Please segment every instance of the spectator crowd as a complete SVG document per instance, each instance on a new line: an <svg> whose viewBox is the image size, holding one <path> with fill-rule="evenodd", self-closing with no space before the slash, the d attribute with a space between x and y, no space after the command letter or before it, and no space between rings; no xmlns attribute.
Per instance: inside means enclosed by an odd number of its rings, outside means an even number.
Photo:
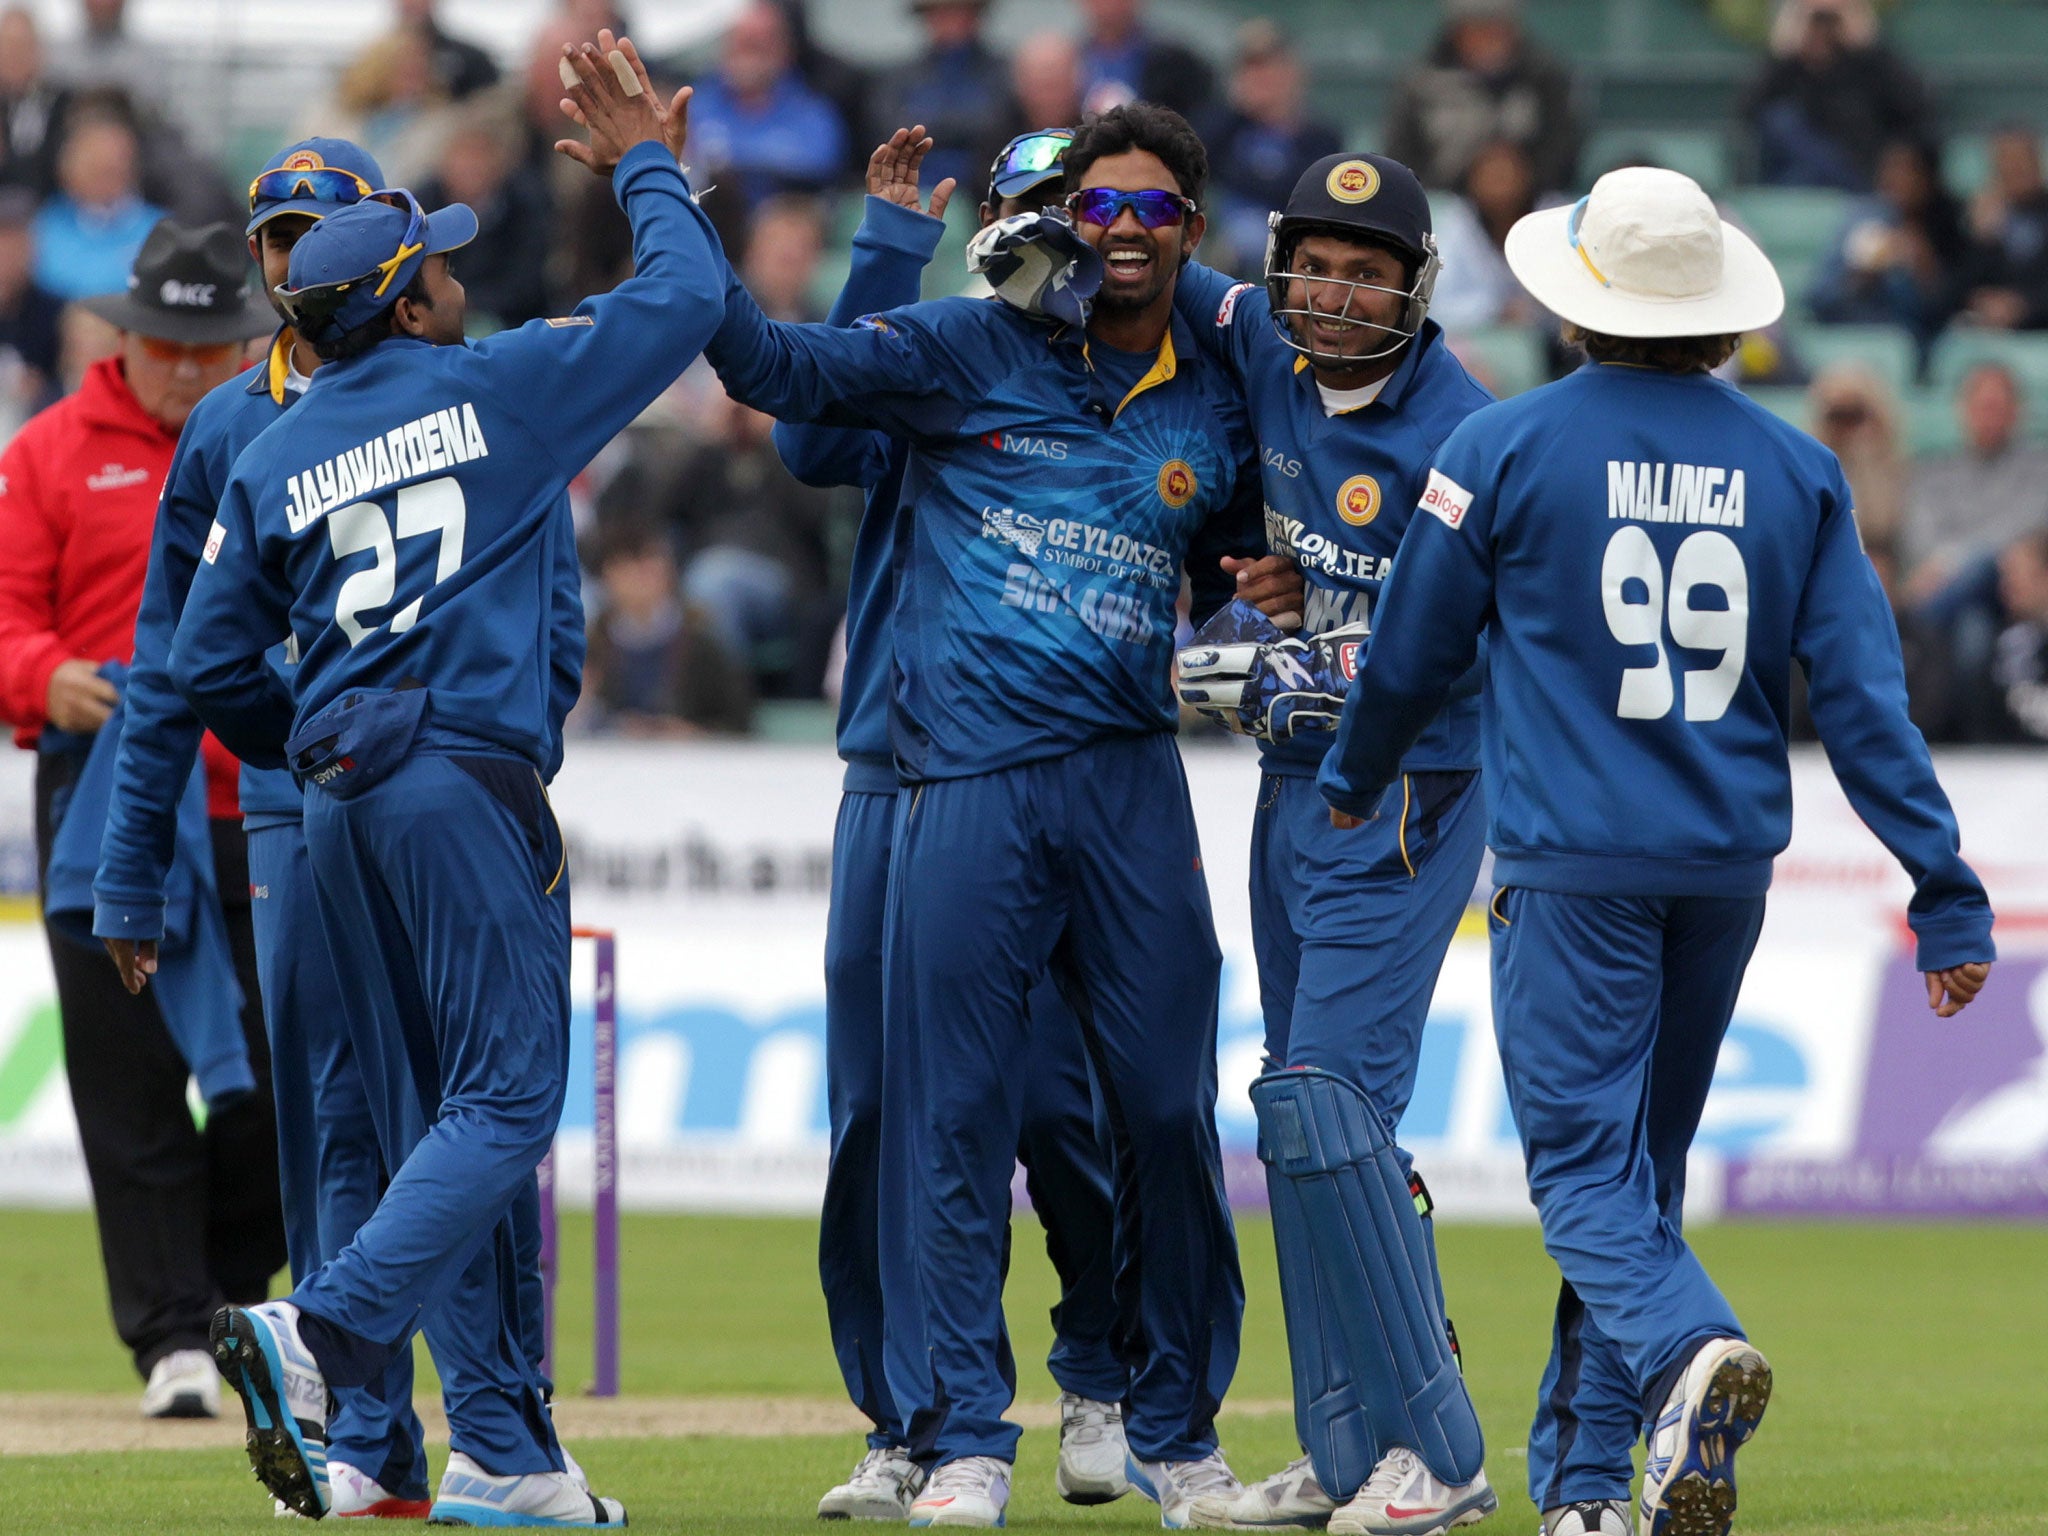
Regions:
<svg viewBox="0 0 2048 1536"><path fill-rule="evenodd" d="M1275 20L1247 21L1220 59L1193 52L1144 0L1077 0L1078 25L994 42L987 0L901 0L910 57L877 70L832 55L811 31L817 0L748 0L713 44L660 65L665 84L694 83L690 157L710 213L755 297L778 319L819 319L836 283L869 149L899 125L924 122L937 142L925 179L958 178L968 222L995 152L1012 136L1144 97L1176 107L1202 132L1212 165L1207 262L1255 278L1264 260L1267 213L1284 202L1302 165L1342 147L1383 150L1413 166L1431 191L1444 267L1432 312L1477 374L1506 391L1576 365L1501 256L1507 231L1523 213L1576 198L1596 175L1584 81L1530 31L1519 0L1436 0L1441 25L1398 82L1378 131L1322 120L1311 105L1311 60ZM1915 716L1933 741L2048 741L2048 447L2029 422L2048 420L2048 377L1992 359L1941 377L1957 423L1944 451L1915 453L1910 412L1930 409L1928 391L1856 362L1808 368L1801 338L1827 326L1882 327L1906 339L1917 381L1946 337L2048 332L2048 196L2036 127L2015 122L1988 136L1978 184L1949 185L1937 96L1885 38L1870 0L1785 0L1740 110L1748 182L1837 198L1842 214L1782 328L1749 344L1729 368L1737 383L1807 387L1806 424L1845 460L1869 554L1891 593L1910 655ZM829 698L858 495L802 487L778 463L764 417L729 403L700 367L594 463L575 487L591 619L590 673L576 728L655 736L748 731L760 700ZM240 220L236 178L191 149L186 104L162 94L173 74L131 30L122 0L79 0L81 31L61 46L44 41L28 6L0 8L0 437L71 388L113 339L77 300L118 289L156 220ZM603 187L557 157L560 46L632 19L608 0L562 0L519 58L500 58L448 30L433 0L391 0L389 29L336 72L329 95L283 115L276 140L316 133L354 138L429 205L460 199L479 213L480 236L457 260L475 330L563 312L630 270L629 233ZM938 267L926 291L957 291L966 274ZM1503 358L1536 358L1525 378Z"/></svg>

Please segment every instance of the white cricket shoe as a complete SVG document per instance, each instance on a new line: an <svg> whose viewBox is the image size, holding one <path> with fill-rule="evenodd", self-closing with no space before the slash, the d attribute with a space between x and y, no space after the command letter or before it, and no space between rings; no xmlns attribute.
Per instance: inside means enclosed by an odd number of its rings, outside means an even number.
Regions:
<svg viewBox="0 0 2048 1536"><path fill-rule="evenodd" d="M913 1527L951 1526L992 1528L1004 1526L1012 1468L1011 1463L991 1456L970 1456L943 1463L933 1471L923 1489L910 1506L908 1524Z"/></svg>
<svg viewBox="0 0 2048 1536"><path fill-rule="evenodd" d="M320 1519L330 1506L326 1451L326 1424L329 1396L324 1378L297 1330L299 1310L289 1302L273 1301L250 1307L225 1306L214 1315L209 1330L212 1356L219 1373L241 1397L247 1425L246 1448L257 1477L273 1495L305 1518Z"/></svg>
<svg viewBox="0 0 2048 1536"><path fill-rule="evenodd" d="M1414 1450L1398 1445L1385 1454L1357 1495L1331 1515L1327 1528L1335 1536L1439 1536L1455 1527L1476 1523L1498 1508L1498 1500L1482 1471L1464 1486L1449 1486L1435 1477Z"/></svg>
<svg viewBox="0 0 2048 1536"><path fill-rule="evenodd" d="M1543 1511L1539 1536L1632 1536L1628 1498L1600 1500L1578 1501Z"/></svg>
<svg viewBox="0 0 2048 1536"><path fill-rule="evenodd" d="M329 1516L342 1517L423 1520L429 1516L431 1500L411 1499L393 1494L367 1473L345 1463L330 1461L328 1465L330 1500Z"/></svg>
<svg viewBox="0 0 2048 1536"><path fill-rule="evenodd" d="M1737 1503L1734 1467L1734 1453L1753 1435L1767 1407L1772 1388L1772 1370L1762 1354L1745 1341L1723 1338L1703 1343L1679 1377L1646 1438L1648 1446L1638 1510L1639 1536L1727 1536Z"/></svg>
<svg viewBox="0 0 2048 1536"><path fill-rule="evenodd" d="M925 1483L925 1472L902 1446L869 1449L846 1482L831 1489L820 1501L817 1508L818 1518L828 1520L849 1519L903 1521L909 1517L913 1499Z"/></svg>
<svg viewBox="0 0 2048 1536"><path fill-rule="evenodd" d="M1060 1443L1055 1486L1060 1498L1077 1506L1109 1503L1124 1496L1131 1488L1125 1469L1128 1452L1119 1404L1090 1400L1069 1392L1060 1397Z"/></svg>
<svg viewBox="0 0 2048 1536"><path fill-rule="evenodd" d="M627 1525L626 1513L620 1501L596 1496L566 1473L553 1471L502 1476L489 1473L463 1452L451 1452L428 1516L429 1523L461 1526L579 1528Z"/></svg>
<svg viewBox="0 0 2048 1536"><path fill-rule="evenodd" d="M220 1411L220 1377L208 1352L198 1349L177 1350L159 1359L151 1370L141 1402L141 1415L147 1418L216 1418Z"/></svg>
<svg viewBox="0 0 2048 1536"><path fill-rule="evenodd" d="M1202 1459L1178 1461L1142 1461L1133 1454L1127 1458L1126 1473L1130 1486L1160 1506L1162 1527L1180 1529L1194 1526L1193 1509L1198 1500L1233 1500L1244 1490L1218 1448Z"/></svg>
<svg viewBox="0 0 2048 1536"><path fill-rule="evenodd" d="M1264 1480L1244 1487L1235 1497L1207 1496L1195 1500L1190 1511L1190 1524L1197 1527L1225 1529L1316 1529L1325 1526L1338 1504L1321 1487L1309 1457L1303 1456Z"/></svg>

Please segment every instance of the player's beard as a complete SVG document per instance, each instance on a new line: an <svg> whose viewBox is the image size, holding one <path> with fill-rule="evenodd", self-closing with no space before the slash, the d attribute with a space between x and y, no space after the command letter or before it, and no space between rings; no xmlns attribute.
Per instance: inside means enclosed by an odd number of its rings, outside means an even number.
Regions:
<svg viewBox="0 0 2048 1536"><path fill-rule="evenodd" d="M1170 291L1186 258L1177 243L1168 251L1161 251L1156 244L1149 250L1153 260L1149 278L1141 288L1127 289L1106 281L1098 293L1094 305L1097 312L1134 313L1147 309Z"/></svg>

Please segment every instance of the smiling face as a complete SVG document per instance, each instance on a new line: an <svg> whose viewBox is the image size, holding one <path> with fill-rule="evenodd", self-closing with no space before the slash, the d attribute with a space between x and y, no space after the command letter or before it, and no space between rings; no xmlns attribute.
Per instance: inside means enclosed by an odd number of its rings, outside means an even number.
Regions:
<svg viewBox="0 0 2048 1536"><path fill-rule="evenodd" d="M1317 366L1347 371L1392 359L1372 357L1397 346L1410 280L1404 260L1389 248L1314 231L1297 239L1289 256L1284 287L1284 310L1304 312L1287 317L1299 342L1310 351Z"/></svg>
<svg viewBox="0 0 2048 1536"><path fill-rule="evenodd" d="M1096 303L1098 311L1142 311L1169 295L1180 266L1198 247L1206 222L1199 212L1158 229L1147 229L1130 208L1122 208L1107 226L1076 216L1078 232L1103 255L1106 271ZM1175 177L1158 155L1135 149L1096 160L1083 175L1080 188L1181 193Z"/></svg>

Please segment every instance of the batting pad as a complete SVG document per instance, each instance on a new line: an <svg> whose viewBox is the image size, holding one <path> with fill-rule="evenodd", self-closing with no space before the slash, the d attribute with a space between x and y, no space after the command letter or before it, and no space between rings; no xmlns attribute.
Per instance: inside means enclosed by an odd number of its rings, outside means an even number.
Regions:
<svg viewBox="0 0 2048 1536"><path fill-rule="evenodd" d="M1334 1326L1370 1431L1378 1447L1411 1446L1438 1479L1455 1486L1468 1483L1479 1474L1485 1456L1482 1433L1448 1338L1427 1236L1384 1120L1367 1096L1349 1081L1318 1069L1298 1068L1262 1075L1250 1088L1260 1132L1260 1152L1272 1174L1291 1185L1287 1222L1292 1231L1282 1230L1282 1201L1274 1204L1275 1236L1284 1278L1290 1263L1312 1269L1313 1287L1282 1285L1291 1342L1297 1330L1291 1312L1297 1298L1314 1297L1321 1328ZM1307 1448L1326 1493L1347 1498L1358 1484L1342 1480L1356 1453L1345 1447L1309 1444Z"/></svg>
<svg viewBox="0 0 2048 1536"><path fill-rule="evenodd" d="M1332 1305L1320 1289L1316 1266L1308 1249L1308 1224L1297 1182L1268 1161L1266 1172L1285 1323L1292 1365L1296 1427L1325 1493L1341 1502L1348 1501L1366 1481L1382 1454L1350 1368Z"/></svg>

